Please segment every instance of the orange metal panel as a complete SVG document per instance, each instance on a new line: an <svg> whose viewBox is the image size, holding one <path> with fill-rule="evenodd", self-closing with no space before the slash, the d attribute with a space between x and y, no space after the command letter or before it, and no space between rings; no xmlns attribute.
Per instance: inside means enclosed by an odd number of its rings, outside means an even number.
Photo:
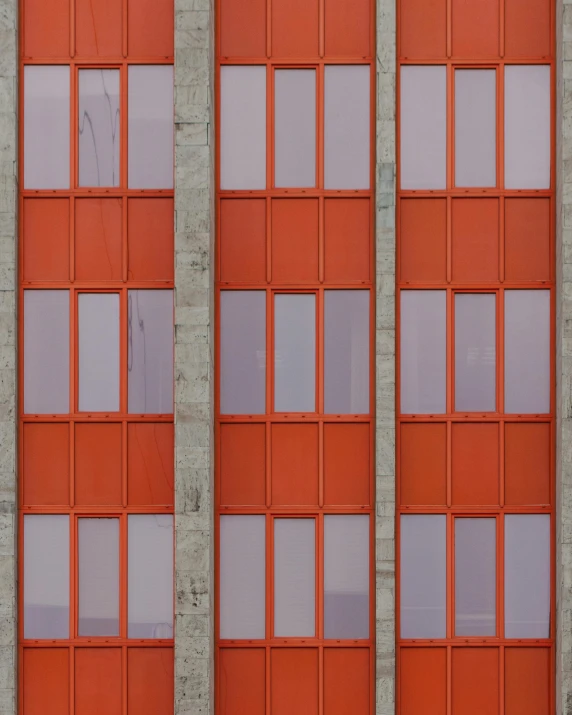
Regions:
<svg viewBox="0 0 572 715"><path fill-rule="evenodd" d="M174 5L173 0L127 0L128 36L128 54L133 57L172 57L174 50Z"/></svg>
<svg viewBox="0 0 572 715"><path fill-rule="evenodd" d="M499 504L499 429L498 424L472 423L454 423L452 427L452 501L454 505L474 506Z"/></svg>
<svg viewBox="0 0 572 715"><path fill-rule="evenodd" d="M265 429L265 424L225 424L220 426L220 503L226 505L265 505L266 460Z"/></svg>
<svg viewBox="0 0 572 715"><path fill-rule="evenodd" d="M173 504L174 470L174 425L166 423L130 423L127 427L127 471L128 505L168 505Z"/></svg>
<svg viewBox="0 0 572 715"><path fill-rule="evenodd" d="M23 201L23 279L27 281L41 280L46 281L64 281L69 280L69 248L70 242L69 219L69 199L65 198L36 199L28 198Z"/></svg>
<svg viewBox="0 0 572 715"><path fill-rule="evenodd" d="M273 0L271 4L272 48L273 56L286 58L295 57L306 58L318 55L319 47L319 0Z"/></svg>
<svg viewBox="0 0 572 715"><path fill-rule="evenodd" d="M318 449L318 424L273 424L271 430L271 453L272 505L318 505L318 466L319 462Z"/></svg>
<svg viewBox="0 0 572 715"><path fill-rule="evenodd" d="M496 715L499 711L499 648L452 648L452 707L455 715Z"/></svg>
<svg viewBox="0 0 572 715"><path fill-rule="evenodd" d="M174 202L172 198L130 198L127 203L128 209L127 237L128 247L128 279L134 281L157 280L174 280Z"/></svg>
<svg viewBox="0 0 572 715"><path fill-rule="evenodd" d="M371 44L371 25L372 11L370 0L324 0L325 26L325 53L327 57L366 57L372 55Z"/></svg>
<svg viewBox="0 0 572 715"><path fill-rule="evenodd" d="M524 57L528 58L549 56L551 52L551 4L549 0L505 0L505 56L509 58Z"/></svg>
<svg viewBox="0 0 572 715"><path fill-rule="evenodd" d="M122 4L116 0L75 0L75 43L77 55L87 57L119 57L122 53Z"/></svg>
<svg viewBox="0 0 572 715"><path fill-rule="evenodd" d="M76 648L75 653L75 715L122 715L122 654L120 648Z"/></svg>
<svg viewBox="0 0 572 715"><path fill-rule="evenodd" d="M457 282L490 281L498 281L499 277L499 199L453 199L452 204L452 279Z"/></svg>
<svg viewBox="0 0 572 715"><path fill-rule="evenodd" d="M505 660L505 682L504 715L547 715L551 712L550 705L550 693L551 673L552 665L550 648L504 648Z"/></svg>
<svg viewBox="0 0 572 715"><path fill-rule="evenodd" d="M482 58L491 58L499 55L500 16L499 5L499 0L487 0L487 2L477 2L473 0L451 0L452 24L451 34L452 40L452 53L453 57L475 60Z"/></svg>
<svg viewBox="0 0 572 715"><path fill-rule="evenodd" d="M220 54L229 57L266 57L266 27L267 23L266 12L266 0L220 0L219 14L220 36Z"/></svg>
<svg viewBox="0 0 572 715"><path fill-rule="evenodd" d="M369 424L330 423L324 425L324 504L329 505L370 505L370 475L371 469L370 456L371 448Z"/></svg>
<svg viewBox="0 0 572 715"><path fill-rule="evenodd" d="M69 425L65 423L38 423L23 425L23 473L20 478L23 482L23 492L22 497L24 505L69 505L70 448L69 439Z"/></svg>
<svg viewBox="0 0 572 715"><path fill-rule="evenodd" d="M265 715L266 691L266 653L264 648L225 649L218 650L219 675L217 684L218 702L218 709L221 715Z"/></svg>
<svg viewBox="0 0 572 715"><path fill-rule="evenodd" d="M401 425L400 430L399 451L401 468L400 473L400 504L405 505L444 505L447 501L447 427L445 423L429 424L414 424L406 423Z"/></svg>
<svg viewBox="0 0 572 715"><path fill-rule="evenodd" d="M69 648L25 648L23 652L22 667L22 709L23 715L68 715L69 711L70 690L69 677Z"/></svg>
<svg viewBox="0 0 572 715"><path fill-rule="evenodd" d="M122 441L120 424L93 424L77 423L75 427L75 503L82 505L95 505L122 504L121 469L122 464L121 453Z"/></svg>
<svg viewBox="0 0 572 715"><path fill-rule="evenodd" d="M324 648L324 715L346 715L367 714L370 709L370 650L359 648Z"/></svg>
<svg viewBox="0 0 572 715"><path fill-rule="evenodd" d="M350 281L368 281L370 277L371 243L371 208L369 199L336 199L328 198L324 200L325 210L324 251L325 281L333 283Z"/></svg>
<svg viewBox="0 0 572 715"><path fill-rule="evenodd" d="M318 199L272 199L272 279L276 282L295 283L318 282Z"/></svg>
<svg viewBox="0 0 572 715"><path fill-rule="evenodd" d="M127 652L127 715L172 715L174 703L174 648L136 648L130 647Z"/></svg>
<svg viewBox="0 0 572 715"><path fill-rule="evenodd" d="M272 715L318 715L318 664L319 660L318 649L308 648L274 648L271 652L271 708Z"/></svg>
<svg viewBox="0 0 572 715"><path fill-rule="evenodd" d="M504 485L505 489L505 504L510 505L550 504L550 462L551 450L550 425L546 423L505 423L505 443L504 447L505 467Z"/></svg>
<svg viewBox="0 0 572 715"><path fill-rule="evenodd" d="M225 281L242 281L255 283L264 282L266 278L266 203L264 199L235 199L220 201L220 221L219 225L220 259L220 280Z"/></svg>
<svg viewBox="0 0 572 715"><path fill-rule="evenodd" d="M398 705L401 715L444 715L447 710L447 648L404 648L400 650L399 687Z"/></svg>
<svg viewBox="0 0 572 715"><path fill-rule="evenodd" d="M549 198L536 199L532 198L506 198L505 203L505 280L510 281L530 281L551 280L550 226L551 203Z"/></svg>
<svg viewBox="0 0 572 715"><path fill-rule="evenodd" d="M23 54L27 57L59 58L70 57L70 0L23 0Z"/></svg>
<svg viewBox="0 0 572 715"><path fill-rule="evenodd" d="M398 36L399 40L399 56L410 59L422 59L445 58L447 50L447 0L400 0L399 7Z"/></svg>
<svg viewBox="0 0 572 715"><path fill-rule="evenodd" d="M400 254L399 263L401 280L409 282L445 282L447 272L447 199L439 199L402 199L400 203L400 233L399 246Z"/></svg>
<svg viewBox="0 0 572 715"><path fill-rule="evenodd" d="M121 280L122 274L122 200L117 198L97 199L85 199L77 198L75 202L75 275L77 280Z"/></svg>

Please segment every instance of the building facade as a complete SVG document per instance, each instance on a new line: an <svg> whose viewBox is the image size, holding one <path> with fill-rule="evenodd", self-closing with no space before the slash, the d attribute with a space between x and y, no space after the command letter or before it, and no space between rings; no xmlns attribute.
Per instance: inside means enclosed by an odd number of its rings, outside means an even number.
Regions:
<svg viewBox="0 0 572 715"><path fill-rule="evenodd" d="M572 431L570 338L572 229L569 169L572 159L571 10L564 0L130 0L0 0L0 295L1 445L0 714L275 715L390 715L535 715L572 713Z"/></svg>

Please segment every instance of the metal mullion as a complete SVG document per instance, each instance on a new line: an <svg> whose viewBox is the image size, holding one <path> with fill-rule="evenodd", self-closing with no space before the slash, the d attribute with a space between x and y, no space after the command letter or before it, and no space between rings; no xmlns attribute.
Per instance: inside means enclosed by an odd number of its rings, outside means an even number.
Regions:
<svg viewBox="0 0 572 715"><path fill-rule="evenodd" d="M497 340L496 360L497 398L497 410L500 415L504 414L505 405L504 400L505 365L504 364L504 335L505 331L504 320L504 312L505 290L503 286L498 290L496 298L497 304L496 308L497 322L496 336Z"/></svg>
<svg viewBox="0 0 572 715"><path fill-rule="evenodd" d="M502 61L497 68L497 161L497 184L500 190L505 190L504 143L505 139L504 132L504 91L505 65Z"/></svg>
<svg viewBox="0 0 572 715"><path fill-rule="evenodd" d="M315 618L315 636L319 641L324 641L324 580L325 576L324 571L324 513L321 511L315 515L315 597L316 601Z"/></svg>
<svg viewBox="0 0 572 715"><path fill-rule="evenodd" d="M497 594L496 632L497 638L504 638L505 634L504 619L504 577L505 573L504 558L504 513L499 513L496 518L496 549L497 557L496 572Z"/></svg>
<svg viewBox="0 0 572 715"><path fill-rule="evenodd" d="M318 489L319 495L318 502L319 508L323 508L325 496L325 485L324 462L324 423L321 419L318 423Z"/></svg>
<svg viewBox="0 0 572 715"><path fill-rule="evenodd" d="M266 191L274 189L274 99L274 76L275 68L269 60L266 64L266 137Z"/></svg>
<svg viewBox="0 0 572 715"><path fill-rule="evenodd" d="M70 140L71 144L70 155L70 188L76 189L79 185L79 70L78 63L72 61L70 68L70 110L71 114L70 127Z"/></svg>
<svg viewBox="0 0 572 715"><path fill-rule="evenodd" d="M128 413L128 350L129 352L128 315L128 288L123 288L118 290L119 298L119 350L120 356L119 375L120 401L120 412L124 414Z"/></svg>
<svg viewBox="0 0 572 715"><path fill-rule="evenodd" d="M274 412L274 320L274 295L271 288L267 288L266 291L266 415L270 414ZM216 333L220 333L220 328Z"/></svg>
<svg viewBox="0 0 572 715"><path fill-rule="evenodd" d="M316 320L316 336L315 345L316 343L315 384L316 391L315 398L315 408L317 413L321 415L324 414L324 406L325 392L324 375L325 347L324 343L325 319L325 298L324 289L323 287L316 290L315 294Z"/></svg>
<svg viewBox="0 0 572 715"><path fill-rule="evenodd" d="M265 593L266 615L266 640L271 641L274 636L274 515L267 511L265 527L266 526L266 585Z"/></svg>
<svg viewBox="0 0 572 715"><path fill-rule="evenodd" d="M446 384L446 413L451 414L454 410L455 401L454 390L454 364L455 360L454 341L455 336L454 327L454 293L450 288L446 288Z"/></svg>
<svg viewBox="0 0 572 715"><path fill-rule="evenodd" d="M119 619L119 633L121 638L128 639L128 514L124 512L118 516L119 520Z"/></svg>
<svg viewBox="0 0 572 715"><path fill-rule="evenodd" d="M318 198L318 253L319 257L318 260L319 265L318 270L318 283L323 284L325 280L325 199L323 195Z"/></svg>
<svg viewBox="0 0 572 715"><path fill-rule="evenodd" d="M128 428L129 424L125 419L121 421L121 428L122 450L121 458L122 464L121 470L122 480L122 507L126 508L128 504Z"/></svg>
<svg viewBox="0 0 572 715"><path fill-rule="evenodd" d="M121 197L122 209L122 235L121 239L122 255L122 280L125 284L128 280L129 258L128 233L128 200L125 195Z"/></svg>
<svg viewBox="0 0 572 715"><path fill-rule="evenodd" d="M69 363L70 397L69 413L77 413L78 388L78 365L76 365L76 352L78 355L78 317L77 292L73 286L69 286L70 331L69 336Z"/></svg>
<svg viewBox="0 0 572 715"><path fill-rule="evenodd" d="M120 67L120 179L119 186L121 190L127 191L129 187L128 182L128 65L125 60ZM125 4L128 1L124 0Z"/></svg>
<svg viewBox="0 0 572 715"><path fill-rule="evenodd" d="M75 641L78 636L78 628L77 624L79 612L79 585L78 581L79 577L78 558L79 560L78 545L78 518L76 514L69 513L70 542L69 549L70 587L70 595L69 630L70 640Z"/></svg>
<svg viewBox="0 0 572 715"><path fill-rule="evenodd" d="M446 515L446 581L447 585L446 590L447 595L446 600L446 635L447 639L453 639L455 631L454 625L455 621L454 576L454 515L449 511Z"/></svg>
<svg viewBox="0 0 572 715"><path fill-rule="evenodd" d="M324 190L325 180L325 149L324 145L325 113L324 101L325 91L325 69L324 64L320 63L315 69L316 75L316 176L316 188Z"/></svg>
<svg viewBox="0 0 572 715"><path fill-rule="evenodd" d="M73 509L75 502L75 422L70 421L68 426L69 442L69 461L69 507Z"/></svg>

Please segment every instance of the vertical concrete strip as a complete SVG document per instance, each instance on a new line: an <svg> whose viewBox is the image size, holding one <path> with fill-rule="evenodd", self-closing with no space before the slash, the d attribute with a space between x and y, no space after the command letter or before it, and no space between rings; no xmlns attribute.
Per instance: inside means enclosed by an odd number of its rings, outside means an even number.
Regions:
<svg viewBox="0 0 572 715"><path fill-rule="evenodd" d="M376 402L376 630L376 715L394 715L395 709L395 457L395 262L396 90L396 17L394 0L377 0L377 85L376 142Z"/></svg>
<svg viewBox="0 0 572 715"><path fill-rule="evenodd" d="M214 555L213 544L213 296L214 236L213 105L211 90L213 83L213 8L210 0L175 0L175 254L175 421L176 476L175 482L176 572L175 691L175 714L180 715L206 715L213 711L213 582Z"/></svg>

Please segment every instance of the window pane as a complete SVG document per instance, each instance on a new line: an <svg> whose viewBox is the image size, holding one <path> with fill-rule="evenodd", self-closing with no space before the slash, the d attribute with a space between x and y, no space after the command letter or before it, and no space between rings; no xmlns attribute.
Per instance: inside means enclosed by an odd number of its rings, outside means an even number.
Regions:
<svg viewBox="0 0 572 715"><path fill-rule="evenodd" d="M24 521L24 638L48 639L69 638L69 593L70 589L69 574L69 517L65 515L26 515Z"/></svg>
<svg viewBox="0 0 572 715"><path fill-rule="evenodd" d="M128 296L128 392L129 412L167 414L173 412L173 392L174 388L173 365L174 324L173 309L173 290L131 290Z"/></svg>
<svg viewBox="0 0 572 715"><path fill-rule="evenodd" d="M315 573L315 519L297 519L274 519L274 637L313 637L315 633Z"/></svg>
<svg viewBox="0 0 572 715"><path fill-rule="evenodd" d="M352 639L369 637L369 516L356 515L325 515L324 520L324 638Z"/></svg>
<svg viewBox="0 0 572 715"><path fill-rule="evenodd" d="M173 638L173 519L171 515L142 514L128 516L128 638Z"/></svg>
<svg viewBox="0 0 572 715"><path fill-rule="evenodd" d="M174 159L173 154L174 137L173 94L173 66L129 65L128 77L128 188L143 189L168 189L173 188Z"/></svg>
<svg viewBox="0 0 572 715"><path fill-rule="evenodd" d="M446 107L446 68L442 66L406 66L401 68L401 189L446 189L446 132L447 128Z"/></svg>
<svg viewBox="0 0 572 715"><path fill-rule="evenodd" d="M551 112L550 67L546 65L506 65L505 73L505 187L511 189L544 189L550 187L550 132Z"/></svg>
<svg viewBox="0 0 572 715"><path fill-rule="evenodd" d="M369 412L369 368L370 364L369 347L370 326L369 321L369 305L370 295L368 291L351 290L329 291L325 292L324 323L324 408L326 413L356 414Z"/></svg>
<svg viewBox="0 0 572 715"><path fill-rule="evenodd" d="M222 291L221 296L220 322L221 358L220 364L221 376L221 388L220 392L221 412L225 414L261 414L265 413L266 349L266 293L262 291Z"/></svg>
<svg viewBox="0 0 572 715"><path fill-rule="evenodd" d="M119 520L106 518L80 518L78 522L78 548L79 600L78 636L119 636Z"/></svg>
<svg viewBox="0 0 572 715"><path fill-rule="evenodd" d="M550 515L524 515L506 514L505 522L505 638L550 638L550 617Z"/></svg>
<svg viewBox="0 0 572 715"><path fill-rule="evenodd" d="M496 187L496 70L455 70L455 186L478 187Z"/></svg>
<svg viewBox="0 0 572 715"><path fill-rule="evenodd" d="M368 189L370 185L370 66L350 66L334 65L325 67L324 126L324 180L326 189Z"/></svg>
<svg viewBox="0 0 572 715"><path fill-rule="evenodd" d="M510 290L505 293L505 413L548 413L550 409L550 290Z"/></svg>
<svg viewBox="0 0 572 715"><path fill-rule="evenodd" d="M70 69L68 65L60 66L24 66L24 189L66 189L70 187Z"/></svg>
<svg viewBox="0 0 572 715"><path fill-rule="evenodd" d="M79 411L119 411L119 294L80 294L78 298L79 389Z"/></svg>
<svg viewBox="0 0 572 715"><path fill-rule="evenodd" d="M221 516L220 525L220 638L265 638L265 572L265 528L266 520L264 516L239 515L241 516Z"/></svg>
<svg viewBox="0 0 572 715"><path fill-rule="evenodd" d="M316 70L287 70L275 70L275 158L275 187L315 187L316 181Z"/></svg>
<svg viewBox="0 0 572 715"><path fill-rule="evenodd" d="M408 291L401 291L401 347L400 365L401 413L414 414L445 413L446 407L446 291Z"/></svg>
<svg viewBox="0 0 572 715"><path fill-rule="evenodd" d="M496 411L496 298L494 294L455 294L455 410L460 411Z"/></svg>
<svg viewBox="0 0 572 715"><path fill-rule="evenodd" d="M456 518L455 523L455 636L494 636L496 632L496 520L491 518Z"/></svg>
<svg viewBox="0 0 572 715"><path fill-rule="evenodd" d="M315 295L311 294L297 295L275 295L275 412L315 412L316 332Z"/></svg>
<svg viewBox="0 0 572 715"><path fill-rule="evenodd" d="M401 516L400 527L401 555L400 572L400 598L401 638L444 638L446 634L446 517L442 515Z"/></svg>
<svg viewBox="0 0 572 715"><path fill-rule="evenodd" d="M266 66L225 66L221 68L220 89L220 175L221 189L266 189Z"/></svg>
<svg viewBox="0 0 572 715"><path fill-rule="evenodd" d="M29 414L69 413L69 385L70 381L69 364L69 290L31 290L24 292L24 411Z"/></svg>

